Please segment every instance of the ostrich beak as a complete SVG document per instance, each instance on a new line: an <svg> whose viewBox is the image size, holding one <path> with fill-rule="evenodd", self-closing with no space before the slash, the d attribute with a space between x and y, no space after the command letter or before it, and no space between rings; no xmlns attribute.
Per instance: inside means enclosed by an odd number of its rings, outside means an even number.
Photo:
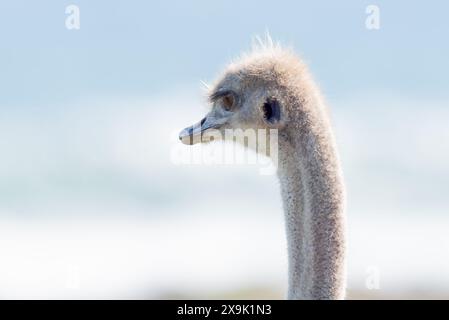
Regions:
<svg viewBox="0 0 449 320"><path fill-rule="evenodd" d="M206 134L208 130L214 129L218 129L221 125L225 123L227 119L217 118L209 114L199 122L182 130L179 135L181 142L185 144L190 145L196 144L202 142L202 136Z"/></svg>

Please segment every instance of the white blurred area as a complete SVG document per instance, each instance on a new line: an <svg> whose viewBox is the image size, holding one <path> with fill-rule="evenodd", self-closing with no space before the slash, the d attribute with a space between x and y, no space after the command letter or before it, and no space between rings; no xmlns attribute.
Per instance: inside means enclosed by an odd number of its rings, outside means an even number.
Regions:
<svg viewBox="0 0 449 320"><path fill-rule="evenodd" d="M32 109L0 112L0 257L0 298L235 298L282 298L286 287L286 249L281 201L276 176L261 176L256 166L204 165L175 165L170 159L172 149L181 147L175 136L181 128L199 120L206 110L196 88L188 88L142 99L94 99ZM449 216L449 188L449 134L447 101L420 101L381 95L366 102L366 96L329 101L348 188L348 282L350 298L449 298ZM368 290L367 285L373 269L379 274L378 288Z"/></svg>

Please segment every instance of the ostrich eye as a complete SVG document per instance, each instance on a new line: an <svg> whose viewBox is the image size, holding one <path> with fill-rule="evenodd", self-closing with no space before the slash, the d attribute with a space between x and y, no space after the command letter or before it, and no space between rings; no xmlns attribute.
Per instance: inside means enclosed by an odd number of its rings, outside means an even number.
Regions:
<svg viewBox="0 0 449 320"><path fill-rule="evenodd" d="M226 94L226 95L222 97L222 101L223 107L226 111L232 111L234 108L235 102L235 98L233 94Z"/></svg>
<svg viewBox="0 0 449 320"><path fill-rule="evenodd" d="M280 121L280 106L278 101L274 98L268 98L264 104L262 108L264 119L264 120L270 124L275 124L275 123Z"/></svg>

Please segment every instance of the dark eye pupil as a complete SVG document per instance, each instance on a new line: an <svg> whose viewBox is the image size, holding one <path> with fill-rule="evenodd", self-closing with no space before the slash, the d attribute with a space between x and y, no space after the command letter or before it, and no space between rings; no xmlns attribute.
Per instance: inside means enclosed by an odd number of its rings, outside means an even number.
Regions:
<svg viewBox="0 0 449 320"><path fill-rule="evenodd" d="M228 110L228 111L232 109L234 102L234 98L230 95L228 95L223 98L223 104L226 110Z"/></svg>

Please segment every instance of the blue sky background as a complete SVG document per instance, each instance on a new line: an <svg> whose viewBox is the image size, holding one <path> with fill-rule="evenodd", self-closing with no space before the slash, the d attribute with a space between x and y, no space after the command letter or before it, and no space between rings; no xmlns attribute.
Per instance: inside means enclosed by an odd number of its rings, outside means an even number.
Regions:
<svg viewBox="0 0 449 320"><path fill-rule="evenodd" d="M274 39L295 49L309 65L330 106L347 185L349 248L348 259L349 287L354 297L414 297L418 296L449 297L449 239L447 235L449 202L449 94L449 41L449 4L444 1L413 3L406 1L160 1L34 1L0 1L0 243L14 244L0 247L0 298L93 297L221 297L227 292L251 290L245 297L262 297L267 287L271 297L280 298L285 290L286 256L281 203L276 176L261 176L254 166L175 165L170 155L175 151L199 153L202 147L186 148L175 138L180 129L200 119L206 110L200 80L211 81L230 60L249 48L253 37L268 30ZM71 3L80 7L81 29L73 32L65 29L65 7ZM365 29L366 6L372 4L380 6L380 30L372 31ZM366 270L373 266L382 273L380 290L366 290Z"/></svg>
<svg viewBox="0 0 449 320"><path fill-rule="evenodd" d="M249 45L252 36L264 33L267 28L274 38L295 47L310 64L313 71L328 96L350 96L355 92L385 91L406 96L442 97L446 95L448 84L448 68L449 44L446 40L449 24L447 17L448 4L443 1L412 3L405 1L375 1L381 7L381 30L369 32L365 27L365 9L370 1L346 1L342 2L322 1L247 1L243 2L221 1L169 1L165 2L129 1L111 3L107 1L81 1L75 1L81 11L81 31L68 31L65 27L65 6L73 2L49 1L2 1L0 26L2 71L0 79L2 105L42 104L101 94L146 95L182 85L196 85L199 79L211 79L223 65Z"/></svg>

